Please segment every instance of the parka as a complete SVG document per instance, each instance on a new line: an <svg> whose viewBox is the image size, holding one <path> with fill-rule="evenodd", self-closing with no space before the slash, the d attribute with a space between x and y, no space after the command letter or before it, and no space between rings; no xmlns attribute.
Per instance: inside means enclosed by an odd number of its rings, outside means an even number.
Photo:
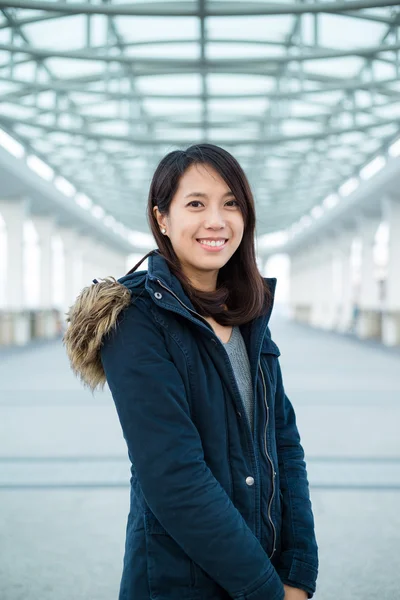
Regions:
<svg viewBox="0 0 400 600"><path fill-rule="evenodd" d="M117 279L107 278L85 289L70 311L65 341L73 370L92 389L107 382L116 408L131 465L130 500L119 600L284 600L283 583L306 590L309 599L315 594L318 569L318 549L304 453L292 404L285 392L279 358L280 352L268 325L273 305L277 278L265 278L273 300L266 314L240 326L249 357L254 395L254 430L252 434L228 354L209 323L197 313L179 281L157 248L149 256L147 270L136 271Z"/></svg>

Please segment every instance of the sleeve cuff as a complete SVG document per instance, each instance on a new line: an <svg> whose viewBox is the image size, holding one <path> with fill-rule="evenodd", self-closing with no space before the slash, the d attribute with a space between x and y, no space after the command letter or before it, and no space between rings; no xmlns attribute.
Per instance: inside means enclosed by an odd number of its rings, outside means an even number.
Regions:
<svg viewBox="0 0 400 600"><path fill-rule="evenodd" d="M267 598L270 600L284 600L285 593L281 579L274 568L272 575L265 581L255 589L250 589L235 596L235 600L264 600Z"/></svg>
<svg viewBox="0 0 400 600"><path fill-rule="evenodd" d="M293 557L290 566L277 565L276 569L283 583L303 590L307 592L308 598L312 598L316 590L316 581L318 573L318 568L310 563L300 559Z"/></svg>

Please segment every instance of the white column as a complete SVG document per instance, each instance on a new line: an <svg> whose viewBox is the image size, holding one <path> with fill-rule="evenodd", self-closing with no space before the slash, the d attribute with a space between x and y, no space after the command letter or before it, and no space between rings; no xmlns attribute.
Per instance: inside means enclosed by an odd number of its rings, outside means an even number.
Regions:
<svg viewBox="0 0 400 600"><path fill-rule="evenodd" d="M74 302L80 290L80 278L78 278L78 272L80 267L81 253L79 245L79 234L74 228L59 226L57 230L63 243L64 249L64 310L66 311Z"/></svg>
<svg viewBox="0 0 400 600"><path fill-rule="evenodd" d="M298 254L294 253L290 255L289 278L289 317L294 320L301 320L300 316L297 308L301 300L300 297L301 284L301 280L299 268L300 263Z"/></svg>
<svg viewBox="0 0 400 600"><path fill-rule="evenodd" d="M109 253L111 261L112 271L112 275L117 279L125 275L127 271L126 266L127 253L117 250L113 248L109 248Z"/></svg>
<svg viewBox="0 0 400 600"><path fill-rule="evenodd" d="M92 236L86 235L79 235L79 246L81 250L82 266L81 273L80 290L84 287L91 285L93 280L99 272L99 262L97 254L97 250L98 242Z"/></svg>
<svg viewBox="0 0 400 600"><path fill-rule="evenodd" d="M52 238L54 230L54 217L32 215L31 218L34 224L39 237L40 253L40 286L39 301L41 309L51 309L53 304L52 299L53 275L52 260Z"/></svg>
<svg viewBox="0 0 400 600"><path fill-rule="evenodd" d="M23 198L10 199L0 199L0 212L5 223L7 239L6 277L5 300L5 308L7 313L14 312L12 316L3 316L0 337L0 342L5 344L14 343L18 345L25 345L30 340L30 329L29 314L23 311L25 305L24 300L23 272L24 268L23 258L24 232L24 225L27 209L27 200Z"/></svg>
<svg viewBox="0 0 400 600"><path fill-rule="evenodd" d="M36 336L43 338L51 338L56 336L58 332L58 315L53 306L53 289L54 285L53 276L53 251L52 242L55 225L53 216L47 216L32 215L31 217L39 237L40 253L40 276L39 299L39 306L40 310L36 315Z"/></svg>
<svg viewBox="0 0 400 600"><path fill-rule="evenodd" d="M357 332L360 338L380 337L380 309L379 286L375 274L375 266L373 252L374 241L376 232L381 221L381 217L368 217L364 215L359 215L357 221L358 228L362 243L362 259L361 270L360 299L359 303L360 313L357 326Z"/></svg>
<svg viewBox="0 0 400 600"><path fill-rule="evenodd" d="M333 279L332 264L333 256L332 239L330 238L317 242L314 247L314 268L311 276L313 279L313 304L311 314L311 320L310 324L316 327L327 329L332 328L333 284Z"/></svg>
<svg viewBox="0 0 400 600"><path fill-rule="evenodd" d="M0 210L6 226L7 242L6 279L7 282L5 295L6 297L6 307L10 309L20 309L24 306L23 299L23 243L24 223L26 216L26 202L22 199L14 200L0 200Z"/></svg>
<svg viewBox="0 0 400 600"><path fill-rule="evenodd" d="M350 258L352 242L354 238L355 231L351 229L343 229L340 233L337 243L337 250L340 258L341 266L341 285L339 307L339 315L336 329L340 332L345 333L351 330L353 319L353 286L352 282Z"/></svg>
<svg viewBox="0 0 400 600"><path fill-rule="evenodd" d="M391 346L400 344L400 239L400 198L385 197L382 202L384 220L388 222L390 231L389 238L389 258L385 290L384 307L384 314L382 326L382 340L386 345Z"/></svg>

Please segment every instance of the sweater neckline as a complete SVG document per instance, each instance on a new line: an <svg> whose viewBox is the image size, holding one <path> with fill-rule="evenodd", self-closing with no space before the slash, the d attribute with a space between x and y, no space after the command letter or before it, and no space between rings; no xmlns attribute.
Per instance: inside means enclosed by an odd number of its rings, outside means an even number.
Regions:
<svg viewBox="0 0 400 600"><path fill-rule="evenodd" d="M238 328L237 324L232 327L231 335L228 341L226 342L222 342L224 346L226 346L231 345L236 337L236 332Z"/></svg>

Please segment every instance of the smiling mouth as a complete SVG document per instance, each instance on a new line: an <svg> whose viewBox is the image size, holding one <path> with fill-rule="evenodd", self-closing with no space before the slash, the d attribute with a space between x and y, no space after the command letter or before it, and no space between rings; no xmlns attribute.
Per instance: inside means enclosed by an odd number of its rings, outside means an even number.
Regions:
<svg viewBox="0 0 400 600"><path fill-rule="evenodd" d="M216 241L207 241L200 239L195 240L201 245L204 247L211 248L221 248L225 246L228 240L229 239L223 239Z"/></svg>

